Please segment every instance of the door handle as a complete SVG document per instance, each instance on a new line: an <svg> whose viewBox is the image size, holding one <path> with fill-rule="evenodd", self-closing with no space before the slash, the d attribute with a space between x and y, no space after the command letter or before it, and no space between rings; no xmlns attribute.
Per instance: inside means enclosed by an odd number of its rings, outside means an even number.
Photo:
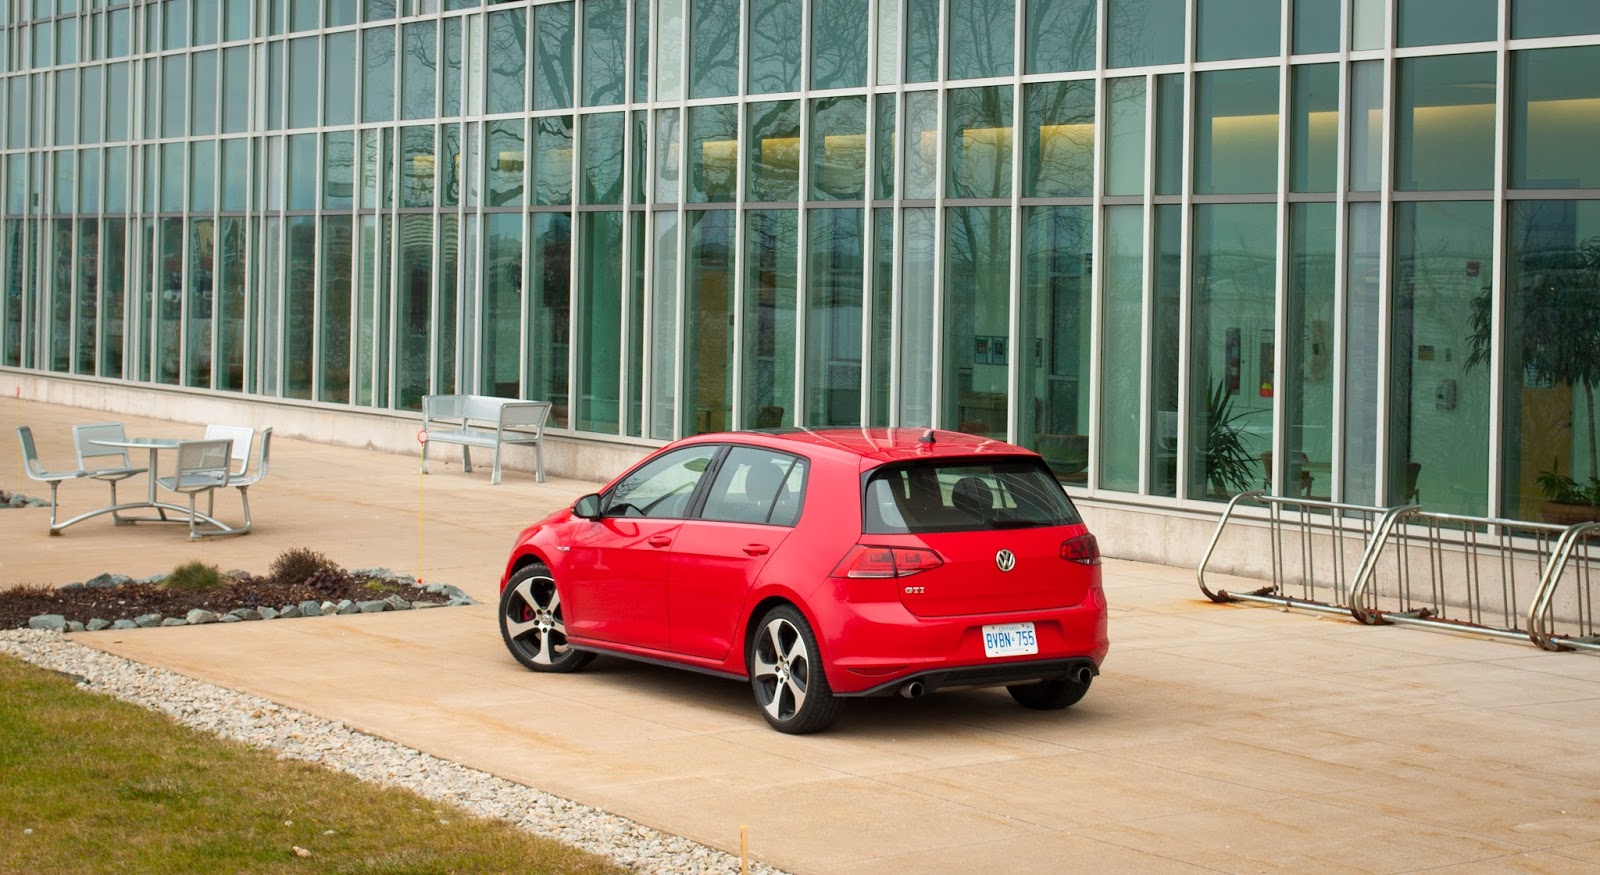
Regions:
<svg viewBox="0 0 1600 875"><path fill-rule="evenodd" d="M649 537L648 542L652 547L665 547L670 545L672 541L671 536L661 535Z"/></svg>
<svg viewBox="0 0 1600 875"><path fill-rule="evenodd" d="M767 554L770 549L767 545L761 544L754 543L746 545L743 549L749 556L758 556Z"/></svg>

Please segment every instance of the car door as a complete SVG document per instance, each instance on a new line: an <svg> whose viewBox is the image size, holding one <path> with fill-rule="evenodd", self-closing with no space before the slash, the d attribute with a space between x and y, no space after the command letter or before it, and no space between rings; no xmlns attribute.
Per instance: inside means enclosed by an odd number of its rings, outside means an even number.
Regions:
<svg viewBox="0 0 1600 875"><path fill-rule="evenodd" d="M563 587L569 635L625 645L666 651L669 643L666 583L669 558L702 478L722 445L699 443L651 458L624 477L603 497L602 516L573 532L566 568L570 584Z"/></svg>
<svg viewBox="0 0 1600 875"><path fill-rule="evenodd" d="M667 597L672 650L690 656L720 660L728 655L748 596L762 571L799 520L806 476L806 461L793 455L756 448L733 446L720 463L698 516L685 522L676 539L667 576Z"/></svg>

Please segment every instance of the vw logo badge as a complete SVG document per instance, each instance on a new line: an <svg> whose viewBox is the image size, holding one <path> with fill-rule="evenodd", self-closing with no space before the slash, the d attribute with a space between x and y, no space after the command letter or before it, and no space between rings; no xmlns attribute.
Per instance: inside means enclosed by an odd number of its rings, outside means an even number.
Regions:
<svg viewBox="0 0 1600 875"><path fill-rule="evenodd" d="M996 564L1000 571L1005 572L1010 572L1015 566L1016 562L1016 558L1012 551L1008 549L1002 549L996 554L995 558Z"/></svg>

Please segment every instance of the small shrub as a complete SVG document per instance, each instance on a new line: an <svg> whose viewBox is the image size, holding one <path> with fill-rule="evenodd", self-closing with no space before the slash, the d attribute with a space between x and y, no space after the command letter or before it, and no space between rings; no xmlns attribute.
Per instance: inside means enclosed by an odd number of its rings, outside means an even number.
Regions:
<svg viewBox="0 0 1600 875"><path fill-rule="evenodd" d="M217 566L205 564L199 561L193 561L176 567L161 583L166 588L186 592L202 592L222 586L225 580Z"/></svg>
<svg viewBox="0 0 1600 875"><path fill-rule="evenodd" d="M346 572L336 567L329 567L316 572L304 581L305 585L317 595L326 599L337 596L342 596L351 582L351 576Z"/></svg>
<svg viewBox="0 0 1600 875"><path fill-rule="evenodd" d="M38 597L45 597L55 594L56 588L50 584L34 583L19 583L0 589L0 595L5 595L23 598Z"/></svg>
<svg viewBox="0 0 1600 875"><path fill-rule="evenodd" d="M338 565L321 553L307 548L293 548L283 552L270 564L269 577L278 585L295 585L304 583L320 572L328 570L339 571Z"/></svg>

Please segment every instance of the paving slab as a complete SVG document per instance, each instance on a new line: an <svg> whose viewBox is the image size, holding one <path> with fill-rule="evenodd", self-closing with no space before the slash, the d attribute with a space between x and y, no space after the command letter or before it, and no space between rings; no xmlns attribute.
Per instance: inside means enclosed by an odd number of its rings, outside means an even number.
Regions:
<svg viewBox="0 0 1600 875"><path fill-rule="evenodd" d="M1003 690L952 692L915 700L857 700L829 734L790 738L767 729L743 684L605 657L573 676L526 673L503 651L491 604L427 611L77 634L76 641L276 701L736 853L743 825L754 856L795 873L1149 871L1590 872L1600 860L1600 657L1546 653L1521 643L1417 629L1360 626L1343 618L1208 602L1200 596L1191 570L1112 560L1105 564L1113 649L1090 695L1069 711L1041 715L1015 707ZM442 461L424 478L411 458L275 437L272 475L252 491L258 531L246 537L191 544L180 527L115 525L99 519L47 538L44 511L0 510L0 582L66 583L109 570L144 576L195 559L260 571L282 549L311 546L348 567L379 565L460 586L485 603L493 597L510 541L522 525L592 488L594 483L509 473L500 487ZM70 458L70 424L104 418L91 411L21 402L18 417L35 428L48 465ZM131 435L197 435L200 425L126 419ZM63 486L69 511L101 500L102 484ZM0 485L29 491L0 464ZM0 448L16 457L15 433L9 428ZM1253 582L1225 578L1227 588L1253 588Z"/></svg>

